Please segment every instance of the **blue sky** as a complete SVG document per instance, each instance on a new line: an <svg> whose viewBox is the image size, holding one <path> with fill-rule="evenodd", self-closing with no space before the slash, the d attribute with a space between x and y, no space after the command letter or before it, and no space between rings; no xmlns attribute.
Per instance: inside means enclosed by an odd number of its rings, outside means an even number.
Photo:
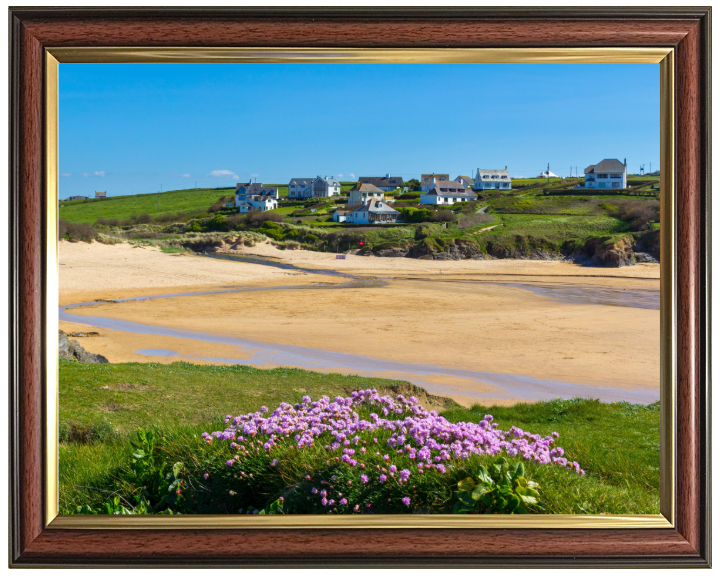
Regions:
<svg viewBox="0 0 720 576"><path fill-rule="evenodd" d="M344 180L389 173L408 179L428 172L473 175L475 168L508 168L512 176L534 177L549 165L561 177L607 158L627 159L629 172L659 167L659 65L647 64L389 64L60 64L60 198L103 190L111 196L195 187L218 187L253 178L262 183L286 183L291 177L332 176Z"/></svg>

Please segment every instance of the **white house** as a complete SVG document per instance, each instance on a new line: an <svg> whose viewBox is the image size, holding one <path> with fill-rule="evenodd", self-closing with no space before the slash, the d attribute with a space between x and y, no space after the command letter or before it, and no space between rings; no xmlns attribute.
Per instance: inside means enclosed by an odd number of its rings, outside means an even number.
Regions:
<svg viewBox="0 0 720 576"><path fill-rule="evenodd" d="M346 222L358 224L377 224L394 223L400 218L401 214L382 201L376 200L370 200L346 215Z"/></svg>
<svg viewBox="0 0 720 576"><path fill-rule="evenodd" d="M470 189L466 189L462 183L453 181L435 184L430 191L420 196L420 204L454 204L460 202L473 201L477 199L477 195Z"/></svg>
<svg viewBox="0 0 720 576"><path fill-rule="evenodd" d="M312 184L316 178L292 178L289 183L288 190L289 188L289 198L313 198Z"/></svg>
<svg viewBox="0 0 720 576"><path fill-rule="evenodd" d="M506 166L505 169L477 169L473 187L474 190L487 190L491 189L502 190L508 190L512 189L512 181Z"/></svg>
<svg viewBox="0 0 720 576"><path fill-rule="evenodd" d="M329 197L340 194L341 188L340 182L332 177L322 177L318 176L313 182L312 187L313 193L313 197Z"/></svg>
<svg viewBox="0 0 720 576"><path fill-rule="evenodd" d="M420 182L421 182L421 192L427 192L437 183L442 183L446 182L450 180L449 174L422 174Z"/></svg>
<svg viewBox="0 0 720 576"><path fill-rule="evenodd" d="M379 200L383 200L384 196L384 191L375 185L368 183L359 183L351 189L349 193L348 204L353 205L365 202L371 199Z"/></svg>
<svg viewBox="0 0 720 576"><path fill-rule="evenodd" d="M404 182L402 177L394 177L387 173L384 177L362 177L358 178L357 185L358 187L362 184L370 184L385 192L393 191L399 188L404 188Z"/></svg>
<svg viewBox="0 0 720 576"><path fill-rule="evenodd" d="M278 207L278 203L276 199L266 196L256 195L258 196L247 196L242 202L236 202L236 205L239 209L239 213L246 213L254 210L262 212L275 209Z"/></svg>
<svg viewBox="0 0 720 576"><path fill-rule="evenodd" d="M460 176L456 177L455 181L461 183L466 189L470 189L473 188L474 184L474 180L470 177L469 176L459 175Z"/></svg>
<svg viewBox="0 0 720 576"><path fill-rule="evenodd" d="M627 172L626 161L623 163L616 159L604 159L598 164L589 166L584 171L585 177L584 188L612 188L625 189L627 186Z"/></svg>
<svg viewBox="0 0 720 576"><path fill-rule="evenodd" d="M260 183L255 183L249 182L247 183L236 183L235 205L238 206L251 196L260 196L273 199L277 202L279 198L278 186L264 186Z"/></svg>
<svg viewBox="0 0 720 576"><path fill-rule="evenodd" d="M334 222L345 222L347 217L348 211L346 210L341 209L337 209L332 213L332 218Z"/></svg>

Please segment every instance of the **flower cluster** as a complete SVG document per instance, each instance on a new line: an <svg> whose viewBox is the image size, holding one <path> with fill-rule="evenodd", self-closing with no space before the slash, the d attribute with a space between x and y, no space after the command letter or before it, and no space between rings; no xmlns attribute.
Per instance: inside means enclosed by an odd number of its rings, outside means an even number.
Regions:
<svg viewBox="0 0 720 576"><path fill-rule="evenodd" d="M324 448L338 454L337 458L351 467L358 466L358 453L365 454L368 450L366 441L360 437L385 431L391 433L386 442L391 452L405 455L415 462L418 473L434 469L441 473L447 471L443 462L465 460L475 454L492 456L502 453L523 458L541 464L553 464L571 468L580 474L584 473L577 462L568 462L562 448L553 446L558 433L543 437L512 426L508 431L500 430L489 414L477 423L469 422L452 423L433 410L427 412L415 398L382 396L374 389L353 392L349 397L337 397L332 401L326 396L316 401L305 395L302 402L294 405L283 403L271 413L264 405L260 411L234 417L227 415L225 422L229 425L225 430L202 434L207 443L214 439L230 441L231 447L238 450L235 460L248 450L248 445L270 451L279 443L292 438L299 450L325 441ZM389 474L401 481L407 481L412 473L409 469L398 470L391 464L380 479ZM368 419L361 418L356 409L372 410ZM389 462L390 456L385 453L382 461Z"/></svg>

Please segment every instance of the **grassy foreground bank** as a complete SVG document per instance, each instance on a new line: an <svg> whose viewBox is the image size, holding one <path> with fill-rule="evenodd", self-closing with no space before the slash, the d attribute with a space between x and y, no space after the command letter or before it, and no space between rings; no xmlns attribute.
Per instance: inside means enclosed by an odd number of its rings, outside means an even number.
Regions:
<svg viewBox="0 0 720 576"><path fill-rule="evenodd" d="M215 366L185 364L83 364L60 360L60 501L62 513L107 511L112 512L235 513L251 511L313 513L449 513L460 497L458 482L477 477L505 456L511 468L524 461L524 477L539 484L541 508L529 505L529 511L552 513L657 513L659 509L659 405L646 406L575 399L503 407L475 405L468 410L441 398L428 396L406 382L317 373L296 369L261 370L245 366ZM319 441L316 446L298 450L292 437L278 440L278 445L269 451L257 445L257 437L234 446L218 438L207 444L201 433L225 430L224 415L236 416L268 406L271 413L281 402L298 403L306 395L317 401L322 395L348 397L352 391L375 388L382 394L416 396L425 408L438 410L449 423L479 423L490 413L501 431L516 428L545 437L558 431L557 445L564 448L567 460L576 460L586 472L584 477L562 466L537 463L508 455L480 455L444 460L445 471L429 470L420 475L415 459L392 448L390 431L358 432L358 441L347 448L326 448L334 439ZM357 467L347 465L338 457L356 449ZM396 479L391 467L412 472L408 480ZM371 420L372 407L357 408L361 418ZM334 505L321 505L321 490L326 490Z"/></svg>

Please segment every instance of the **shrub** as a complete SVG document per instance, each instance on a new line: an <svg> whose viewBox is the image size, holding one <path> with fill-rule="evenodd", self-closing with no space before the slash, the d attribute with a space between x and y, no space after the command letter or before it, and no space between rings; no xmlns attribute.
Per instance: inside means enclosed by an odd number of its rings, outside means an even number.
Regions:
<svg viewBox="0 0 720 576"><path fill-rule="evenodd" d="M228 230L228 227L225 216L217 213L214 217L207 222L206 227L208 230L215 231L224 231Z"/></svg>
<svg viewBox="0 0 720 576"><path fill-rule="evenodd" d="M77 241L90 242L97 236L98 231L86 223L75 224L60 218L58 225L58 235L59 239L66 239L73 242Z"/></svg>
<svg viewBox="0 0 720 576"><path fill-rule="evenodd" d="M432 221L437 222L456 222L458 218L456 214L449 210L439 210L432 213L431 217Z"/></svg>
<svg viewBox="0 0 720 576"><path fill-rule="evenodd" d="M305 241L308 243L313 243L317 241L318 241L319 237L313 234L307 234L305 237Z"/></svg>
<svg viewBox="0 0 720 576"><path fill-rule="evenodd" d="M250 226L256 228L262 225L263 223L268 221L273 222L281 222L284 220L280 214L269 212L252 211L247 214Z"/></svg>
<svg viewBox="0 0 720 576"><path fill-rule="evenodd" d="M622 200L617 202L617 208L610 211L610 215L625 222L629 222L632 230L637 231L647 230L650 221L658 221L660 216L660 205L658 201L629 200Z"/></svg>
<svg viewBox="0 0 720 576"><path fill-rule="evenodd" d="M194 220L186 229L186 232L194 232L198 233L203 231L201 226L198 220Z"/></svg>

